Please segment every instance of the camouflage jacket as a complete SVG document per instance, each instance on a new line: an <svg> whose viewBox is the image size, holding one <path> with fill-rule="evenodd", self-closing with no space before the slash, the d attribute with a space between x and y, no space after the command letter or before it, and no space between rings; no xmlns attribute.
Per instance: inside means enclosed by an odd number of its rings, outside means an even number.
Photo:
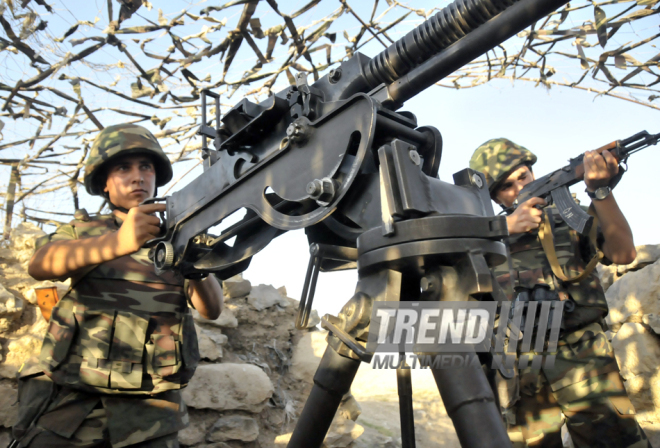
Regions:
<svg viewBox="0 0 660 448"><path fill-rule="evenodd" d="M498 281L510 300L515 300L520 291L532 291L536 288L543 288L551 292L561 293L560 298L569 297L576 305L575 310L565 314L563 328L567 330L579 328L587 324L598 320L606 315L608 310L606 299L598 277L595 271L578 283L565 283L555 277L540 242L537 231L509 236L508 241L510 256L510 263L505 263L494 268ZM565 273L570 276L574 276L582 272L596 250L587 236L582 236L572 229L561 219L554 206L545 209L550 215L557 258ZM598 243L602 245L602 234L598 232Z"/></svg>
<svg viewBox="0 0 660 448"><path fill-rule="evenodd" d="M79 390L107 394L152 394L184 387L192 376L199 360L196 332L184 291L184 278L174 273L156 275L146 248L135 253L103 263L83 273L82 278L71 278L74 286L58 303L53 311L40 356L41 367L58 384ZM102 215L85 220L75 220L36 242L38 248L49 242L93 237L118 230L118 224L112 215Z"/></svg>

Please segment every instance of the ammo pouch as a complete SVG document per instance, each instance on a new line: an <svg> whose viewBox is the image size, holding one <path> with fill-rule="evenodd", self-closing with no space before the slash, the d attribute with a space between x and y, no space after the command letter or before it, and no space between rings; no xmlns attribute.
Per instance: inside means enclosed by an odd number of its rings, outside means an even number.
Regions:
<svg viewBox="0 0 660 448"><path fill-rule="evenodd" d="M71 308L57 306L53 311L48 332L44 340L40 360L42 367L56 383L91 392L133 394L150 394L185 387L192 376L200 359L192 314L170 312L160 315L114 310L93 310L78 306Z"/></svg>
<svg viewBox="0 0 660 448"><path fill-rule="evenodd" d="M528 303L533 301L537 302L552 301L560 301L561 299L558 291L550 289L544 286L538 285L531 289L522 288L517 291L515 302L521 302L525 303L520 326L522 330L525 326L527 315ZM563 314L572 313L575 309L576 306L574 301L569 297L564 305ZM552 313L551 311L548 323L548 330L552 324ZM538 307L537 312L536 320L534 324L534 328L538 327ZM514 313L515 305L511 307L510 318L512 318Z"/></svg>

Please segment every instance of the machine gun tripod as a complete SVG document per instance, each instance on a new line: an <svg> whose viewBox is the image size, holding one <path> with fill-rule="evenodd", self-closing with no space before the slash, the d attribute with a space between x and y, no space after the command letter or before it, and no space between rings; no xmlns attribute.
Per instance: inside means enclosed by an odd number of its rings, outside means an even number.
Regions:
<svg viewBox="0 0 660 448"><path fill-rule="evenodd" d="M337 318L327 317L323 323L332 333L315 379L315 385L289 443L289 448L315 448L321 445L344 393L349 389L360 362L369 358L361 343L369 328L371 307L379 300L499 300L489 267L505 261L505 247L501 240L507 233L504 217L495 217L483 175L468 169L454 175L454 185L437 179L443 141L437 128L419 127L413 114L397 111L405 101L563 5L567 0L457 0L372 59L358 53L310 86L302 73L296 77L296 84L256 105L244 99L210 127L203 109L201 130L205 158L204 173L167 199L165 234L156 243L154 260L157 271L177 269L184 274L214 273L223 280L245 270L256 253L285 231L304 228L310 242L320 248L339 247L346 254L318 262L317 270L330 270L355 262L360 276L356 293ZM480 367L433 372L463 447L473 448L510 446L509 440L485 374ZM401 376L405 448L414 447L409 380ZM248 210L244 218L215 237L203 237L206 231L243 207ZM303 312L297 322L302 325L309 310L307 303L301 303ZM439 289L420 292L421 280ZM213 138L215 150L206 147L206 138ZM482 431L473 431L471 424L478 421Z"/></svg>
<svg viewBox="0 0 660 448"><path fill-rule="evenodd" d="M478 218L474 217L437 215L394 223L394 236L384 236L380 228L366 232L358 240L358 251L330 246L313 247L306 283L313 285L324 260L328 262L328 268L332 269L339 263L358 263L359 279L355 294L336 316L324 315L321 325L329 331L328 346L314 378L314 386L289 443L289 447L320 446L331 423L342 398L349 390L361 362L369 363L373 355L361 342L367 340L374 304L378 301L468 301L472 296L485 300L493 299L495 284L488 266L505 261L506 251L499 239L507 234L505 218L501 217ZM505 446L510 443L503 425L491 386L480 365L455 369L431 369L448 413L454 423L461 445L470 447ZM397 375L403 447L415 447L415 441L410 370L398 367ZM487 192L482 174L466 170L455 176L456 185ZM306 310L312 309L305 290L299 309L298 328L306 326ZM474 431L474 421L479 421L483 433Z"/></svg>

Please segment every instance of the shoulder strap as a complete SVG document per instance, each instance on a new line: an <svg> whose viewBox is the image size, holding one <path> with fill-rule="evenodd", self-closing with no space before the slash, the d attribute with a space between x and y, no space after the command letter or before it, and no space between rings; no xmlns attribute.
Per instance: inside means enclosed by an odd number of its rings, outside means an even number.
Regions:
<svg viewBox="0 0 660 448"><path fill-rule="evenodd" d="M550 221L547 213L544 213L544 219L538 229L538 236L553 273L556 277L565 282L571 283L575 283L579 282L591 274L596 267L598 263L604 256L603 252L597 247L597 235L598 219L592 206L587 212L594 218L589 234L589 238L595 249L596 253L588 263L583 272L575 276L571 277L567 276L560 265L556 254Z"/></svg>

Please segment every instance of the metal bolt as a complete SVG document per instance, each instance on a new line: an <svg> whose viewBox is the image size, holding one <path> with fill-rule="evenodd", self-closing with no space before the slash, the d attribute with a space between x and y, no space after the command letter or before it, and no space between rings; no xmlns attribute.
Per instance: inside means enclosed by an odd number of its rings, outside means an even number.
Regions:
<svg viewBox="0 0 660 448"><path fill-rule="evenodd" d="M308 129L306 125L298 122L294 122L289 125L286 130L287 136L293 141L299 142L303 142L307 137L307 129Z"/></svg>
<svg viewBox="0 0 660 448"><path fill-rule="evenodd" d="M419 153L415 150L414 149L409 151L409 156L411 160L415 165L419 166L421 162L421 159Z"/></svg>
<svg viewBox="0 0 660 448"><path fill-rule="evenodd" d="M164 261L165 255L165 251L163 250L159 250L157 253L157 260L160 264L161 263Z"/></svg>
<svg viewBox="0 0 660 448"><path fill-rule="evenodd" d="M317 179L313 181L308 183L306 189L308 195L313 196L318 196L322 191L322 182Z"/></svg>
<svg viewBox="0 0 660 448"><path fill-rule="evenodd" d="M483 186L483 182L481 177L476 173L475 172L472 176L472 181L478 188L482 188Z"/></svg>
<svg viewBox="0 0 660 448"><path fill-rule="evenodd" d="M317 179L307 184L306 190L311 199L315 199L318 204L322 206L327 206L334 198L337 187L334 180L330 178L324 178L322 179Z"/></svg>
<svg viewBox="0 0 660 448"><path fill-rule="evenodd" d="M329 81L333 84L337 83L341 78L342 74L342 72L340 68L332 70L331 70L328 76Z"/></svg>

